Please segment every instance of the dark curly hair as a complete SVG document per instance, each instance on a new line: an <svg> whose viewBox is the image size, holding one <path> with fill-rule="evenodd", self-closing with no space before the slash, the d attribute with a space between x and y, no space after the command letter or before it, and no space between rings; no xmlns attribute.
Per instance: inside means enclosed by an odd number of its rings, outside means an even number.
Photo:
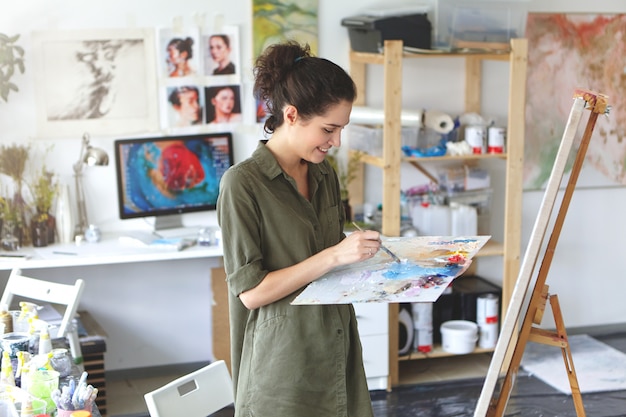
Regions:
<svg viewBox="0 0 626 417"><path fill-rule="evenodd" d="M254 89L255 97L265 103L269 116L264 123L264 131L270 134L284 123L282 111L285 105L292 105L296 107L299 115L306 119L325 114L329 107L342 101L354 102L356 98L356 87L350 76L338 65L326 59L312 56L308 44L302 45L295 41L286 42L269 46L256 60L254 71L255 80Z"/></svg>

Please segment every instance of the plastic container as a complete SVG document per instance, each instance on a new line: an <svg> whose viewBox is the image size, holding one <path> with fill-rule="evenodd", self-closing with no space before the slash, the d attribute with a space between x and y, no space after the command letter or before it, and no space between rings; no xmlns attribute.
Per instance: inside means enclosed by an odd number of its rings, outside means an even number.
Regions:
<svg viewBox="0 0 626 417"><path fill-rule="evenodd" d="M450 223L451 219L450 212L450 207L446 205L435 205L425 204L421 205L416 205L411 212L413 225L417 229L419 234L425 236L449 236L451 233L451 227Z"/></svg>
<svg viewBox="0 0 626 417"><path fill-rule="evenodd" d="M17 358L17 351L28 351L31 337L29 333L21 332L4 333L0 338L0 345L3 351L8 351L11 358Z"/></svg>
<svg viewBox="0 0 626 417"><path fill-rule="evenodd" d="M493 192L491 188L486 188L486 189L457 192L451 192L447 194L446 199L448 204L453 205L454 203L468 205L474 207L476 210L477 235L490 235L490 224L491 202Z"/></svg>
<svg viewBox="0 0 626 417"><path fill-rule="evenodd" d="M91 417L91 413L90 410L67 410L59 409L58 408L56 417Z"/></svg>
<svg viewBox="0 0 626 417"><path fill-rule="evenodd" d="M51 395L54 390L58 389L60 372L49 370L39 369L33 372L30 372L30 381L28 387L28 392L35 397L44 400L47 404L47 413L52 414L56 409L56 403L52 400Z"/></svg>
<svg viewBox="0 0 626 417"><path fill-rule="evenodd" d="M474 236L478 234L477 217L477 211L475 207L468 205L454 202L450 203L451 227L451 236Z"/></svg>
<svg viewBox="0 0 626 417"><path fill-rule="evenodd" d="M436 0L437 5L432 13L432 20L436 22L434 26L433 48L447 50L465 48L477 48L501 50L510 50L510 39L524 37L527 17L529 0Z"/></svg>
<svg viewBox="0 0 626 417"><path fill-rule="evenodd" d="M427 18L428 6L416 6L406 9L395 9L387 7L377 10L369 10L361 15L342 18L342 26L347 27L351 46L354 51L379 53L383 50L385 40L399 39L403 41L404 46L426 49L430 49L432 42L432 22Z"/></svg>
<svg viewBox="0 0 626 417"><path fill-rule="evenodd" d="M10 417L19 417L19 414L18 414L14 404L11 401L7 400L0 400L0 414L1 416Z"/></svg>
<svg viewBox="0 0 626 417"><path fill-rule="evenodd" d="M18 415L30 415L34 416L45 415L48 407L47 402L41 399L32 397L19 402L18 401L15 405Z"/></svg>
<svg viewBox="0 0 626 417"><path fill-rule="evenodd" d="M381 126L351 124L347 127L348 137L348 141L350 149L362 151L374 156L382 157L383 141L383 130ZM415 126L403 126L401 129L401 147L407 146L413 148L417 146L419 131L419 127Z"/></svg>
<svg viewBox="0 0 626 417"><path fill-rule="evenodd" d="M463 320L451 320L443 323L440 328L442 339L442 349L446 352L456 354L466 354L470 353L475 349L478 338L478 325L474 322Z"/></svg>

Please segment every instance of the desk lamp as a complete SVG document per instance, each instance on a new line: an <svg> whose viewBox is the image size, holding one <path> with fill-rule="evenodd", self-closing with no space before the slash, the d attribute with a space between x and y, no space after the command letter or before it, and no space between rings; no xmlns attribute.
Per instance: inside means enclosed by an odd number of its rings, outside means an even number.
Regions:
<svg viewBox="0 0 626 417"><path fill-rule="evenodd" d="M74 230L74 241L84 238L86 230L90 227L88 220L86 206L83 184L83 171L85 166L104 166L108 165L109 159L108 154L103 149L94 147L90 145L90 137L88 133L85 133L82 138L82 144L79 158L77 162L73 165L76 191L78 220Z"/></svg>

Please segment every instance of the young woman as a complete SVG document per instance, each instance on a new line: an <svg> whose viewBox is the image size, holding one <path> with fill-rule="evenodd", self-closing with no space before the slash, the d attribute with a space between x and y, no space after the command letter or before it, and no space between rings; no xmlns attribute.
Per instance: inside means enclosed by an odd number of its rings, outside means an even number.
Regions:
<svg viewBox="0 0 626 417"><path fill-rule="evenodd" d="M331 148L341 144L341 131L348 123L356 92L354 83L345 71L330 61L310 55L309 47L288 42L269 47L256 61L254 94L265 102L269 113L263 128L272 138L261 141L251 157L228 170L222 178L218 203L218 220L222 229L224 258L229 291L232 367L236 399L235 416L310 417L372 417L372 409L363 366L361 347L353 305L319 305L297 306L289 304L304 287L335 267L370 259L380 248L379 233L374 231L355 232L346 237L343 232L345 218L337 176L325 158Z"/></svg>

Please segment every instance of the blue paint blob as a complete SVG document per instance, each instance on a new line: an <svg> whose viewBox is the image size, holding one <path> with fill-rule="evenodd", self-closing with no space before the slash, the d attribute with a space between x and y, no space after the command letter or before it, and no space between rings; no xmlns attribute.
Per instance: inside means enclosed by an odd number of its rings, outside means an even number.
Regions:
<svg viewBox="0 0 626 417"><path fill-rule="evenodd" d="M388 269L381 275L384 277L390 279L406 279L433 276L438 277L455 276L461 268L459 265L453 264L449 264L438 267L425 267L409 262L403 262L401 263L390 263Z"/></svg>

